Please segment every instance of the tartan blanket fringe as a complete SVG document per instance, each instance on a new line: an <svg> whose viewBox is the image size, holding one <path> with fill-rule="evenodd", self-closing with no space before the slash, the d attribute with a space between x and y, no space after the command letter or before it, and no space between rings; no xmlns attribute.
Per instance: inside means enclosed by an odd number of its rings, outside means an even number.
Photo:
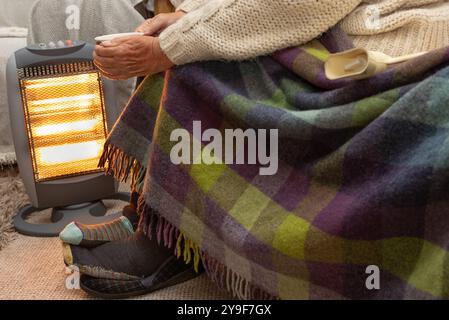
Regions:
<svg viewBox="0 0 449 320"><path fill-rule="evenodd" d="M167 220L158 214L149 206L145 202L144 197L140 197L138 204L138 211L140 218L139 227L150 239L153 231L156 235L158 243L170 249L174 249L174 253L178 259L181 257L186 264L193 262L195 271L198 272L201 263L210 280L216 284L220 289L225 290L229 292L239 299L248 300L273 300L278 298L271 295L252 283L236 272L210 256L185 234ZM106 143L99 163L99 167L105 168L107 174L111 175L118 181L126 183L131 176L130 188L134 191L142 190L143 183L146 173L146 169L134 158L112 144Z"/></svg>
<svg viewBox="0 0 449 320"><path fill-rule="evenodd" d="M146 168L141 165L139 161L116 146L107 142L104 145L103 153L99 161L98 167L105 169L106 174L113 176L118 182L126 183L131 176L130 189L134 192L139 192L142 188L146 172Z"/></svg>
<svg viewBox="0 0 449 320"><path fill-rule="evenodd" d="M219 288L232 294L237 298L243 300L274 300L278 299L265 291L241 275L212 257L208 253L204 251L191 239L186 234L160 215L147 204L141 195L138 204L138 212L140 217L139 226L140 230L151 239L153 232L156 236L158 244L173 250L178 259L181 257L186 264L193 263L195 271L199 273L200 263L201 263L209 279L216 284Z"/></svg>

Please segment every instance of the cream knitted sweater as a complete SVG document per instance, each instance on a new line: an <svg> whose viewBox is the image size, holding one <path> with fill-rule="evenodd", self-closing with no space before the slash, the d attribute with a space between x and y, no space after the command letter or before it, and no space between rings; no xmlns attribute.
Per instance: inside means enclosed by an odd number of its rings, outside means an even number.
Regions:
<svg viewBox="0 0 449 320"><path fill-rule="evenodd" d="M439 48L449 44L449 2L440 0L228 0L186 0L176 9L188 12L184 17L161 33L160 38L161 48L175 64L183 64L195 61L208 60L242 60L268 54L287 47L303 44L315 38L333 26L339 23L344 30L353 37L356 44L372 50L378 50L394 56Z"/></svg>
<svg viewBox="0 0 449 320"><path fill-rule="evenodd" d="M433 0L365 0L360 6L341 22L341 26L346 32L354 37L354 41L357 46L380 51L395 56L426 51L449 46L449 1Z"/></svg>

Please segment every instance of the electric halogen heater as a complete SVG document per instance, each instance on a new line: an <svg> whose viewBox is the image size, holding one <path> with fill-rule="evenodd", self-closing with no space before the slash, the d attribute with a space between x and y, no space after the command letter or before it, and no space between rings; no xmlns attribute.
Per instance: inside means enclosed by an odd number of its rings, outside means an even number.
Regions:
<svg viewBox="0 0 449 320"><path fill-rule="evenodd" d="M113 219L118 215L105 216L106 208L100 199L115 199L128 200L128 195L117 193L117 184L98 165L108 131L117 118L113 87L110 81L101 77L92 60L93 46L84 42L60 41L53 43L31 45L18 51L9 58L7 69L7 87L11 125L19 171L32 204L21 209L14 221L16 229L23 234L34 236L56 236L69 223L75 220L87 224L99 223ZM53 207L51 223L41 224L33 224L26 221L30 213Z"/></svg>

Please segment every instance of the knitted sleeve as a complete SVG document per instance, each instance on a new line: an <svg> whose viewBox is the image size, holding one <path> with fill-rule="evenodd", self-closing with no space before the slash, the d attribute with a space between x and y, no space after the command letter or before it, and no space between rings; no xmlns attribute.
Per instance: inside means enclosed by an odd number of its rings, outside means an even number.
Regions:
<svg viewBox="0 0 449 320"><path fill-rule="evenodd" d="M176 6L176 10L179 11L190 12L197 9L207 2L209 0L185 0L187 1L183 1L179 6Z"/></svg>
<svg viewBox="0 0 449 320"><path fill-rule="evenodd" d="M447 11L446 4L439 0L364 0L362 5L361 5L343 20L340 25L343 30L350 35L373 35L392 31L400 28L410 23L414 23L421 18L435 21L447 19Z"/></svg>
<svg viewBox="0 0 449 320"><path fill-rule="evenodd" d="M362 0L217 0L209 0L195 10L191 11L176 23L162 32L160 36L161 48L174 63L179 65L201 60L242 60L272 53L278 50L310 41L336 24L359 4Z"/></svg>

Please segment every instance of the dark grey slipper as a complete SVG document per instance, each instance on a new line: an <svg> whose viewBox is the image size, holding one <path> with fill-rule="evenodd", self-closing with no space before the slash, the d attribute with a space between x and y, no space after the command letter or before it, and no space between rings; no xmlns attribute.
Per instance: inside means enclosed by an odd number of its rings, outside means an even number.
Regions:
<svg viewBox="0 0 449 320"><path fill-rule="evenodd" d="M128 280L118 280L98 278L86 275L81 275L80 285L83 290L91 295L105 299L122 299L146 294L184 282L192 279L200 275L194 269L191 264L188 265L183 262L178 260L175 256L172 256L159 267L155 273L148 277L142 279Z"/></svg>

